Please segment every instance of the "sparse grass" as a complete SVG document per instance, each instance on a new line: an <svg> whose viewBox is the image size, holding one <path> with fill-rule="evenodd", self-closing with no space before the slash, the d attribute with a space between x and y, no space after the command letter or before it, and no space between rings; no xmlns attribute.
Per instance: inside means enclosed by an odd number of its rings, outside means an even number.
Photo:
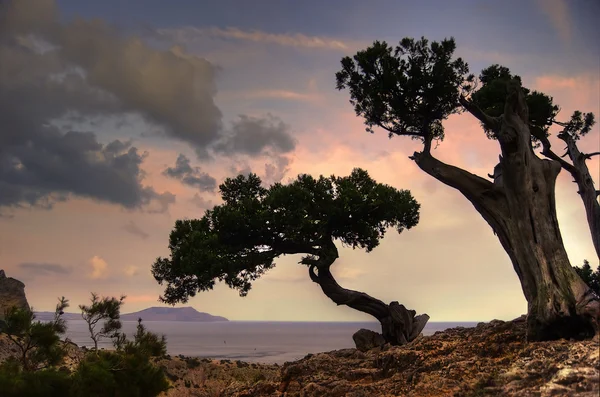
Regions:
<svg viewBox="0 0 600 397"><path fill-rule="evenodd" d="M167 368L166 372L176 388L168 395L173 396L177 395L177 388L198 389L199 395L206 396L222 396L226 395L228 388L234 387L253 386L260 382L268 382L277 380L279 372L279 367L239 361L202 359L191 357L178 357L170 361L166 360L162 362L163 368Z"/></svg>

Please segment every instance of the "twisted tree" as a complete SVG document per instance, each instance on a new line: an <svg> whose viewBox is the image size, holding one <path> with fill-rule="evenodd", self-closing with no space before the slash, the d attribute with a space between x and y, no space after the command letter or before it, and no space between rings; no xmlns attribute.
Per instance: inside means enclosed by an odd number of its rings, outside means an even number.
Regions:
<svg viewBox="0 0 600 397"><path fill-rule="evenodd" d="M251 288L253 281L275 266L274 259L282 255L305 254L299 263L308 267L308 275L333 302L371 315L381 322L383 338L393 345L405 344L418 336L429 318L426 314L415 316L415 310L407 310L397 302L387 304L362 292L345 289L338 284L330 270L338 256L336 240L347 246L364 249L369 252L379 245L388 228L392 227L399 233L416 225L419 219L419 205L408 191L375 182L365 170L355 169L348 177L313 178L309 175L301 175L292 183L285 185L278 183L267 189L261 186L261 180L254 174L227 179L219 188L224 203L207 211L201 219L178 220L170 236L170 258L158 258L152 266L152 273L159 284L167 284L161 301L172 304L185 302L198 292L212 289L216 281L222 281L245 297Z"/></svg>
<svg viewBox="0 0 600 397"><path fill-rule="evenodd" d="M462 58L452 59L456 46L453 39L430 43L424 38L417 40L405 37L395 49L378 40L368 48L342 60L342 69L336 75L338 89L349 89L356 114L363 117L369 132L378 127L388 131L389 135L409 136L423 142L423 150L409 157L425 172L443 183L460 191L471 203L492 228L509 257L520 280L528 305L527 327L529 340L544 340L564 337L585 338L597 332L600 313L600 302L571 266L564 247L556 215L555 198L555 182L563 164L555 159L542 159L533 152L537 141L541 141L548 155L550 147L544 142L558 109L546 95L524 89L518 76L512 76L507 68L495 65L483 71L477 81ZM501 156L491 181L436 159L432 153L432 142L443 140L445 132L442 123L449 115L465 111L479 120L488 136L499 142ZM576 116L566 129L582 136L593 122L593 116Z"/></svg>
<svg viewBox="0 0 600 397"><path fill-rule="evenodd" d="M595 188L594 182L586 162L592 157L600 154L600 152L588 153L582 153L577 146L577 141L588 134L595 123L595 118L593 113L574 112L569 121L561 121L557 120L560 109L547 94L521 87L529 113L528 123L532 137L534 148L541 148L542 155L557 162L566 171L570 173L578 188L578 193L582 200L593 242L598 258L600 258L600 204L597 199L600 191ZM482 71L479 80L483 84L471 97L472 101L490 116L498 117L502 116L504 104L507 96L507 85L512 79L521 83L520 77L512 74L508 68L498 65L492 65ZM565 151L564 155L558 155L553 149L550 139L549 128L553 125L558 125L562 129L556 136L565 143ZM496 139L495 133L482 123L483 128L489 138Z"/></svg>

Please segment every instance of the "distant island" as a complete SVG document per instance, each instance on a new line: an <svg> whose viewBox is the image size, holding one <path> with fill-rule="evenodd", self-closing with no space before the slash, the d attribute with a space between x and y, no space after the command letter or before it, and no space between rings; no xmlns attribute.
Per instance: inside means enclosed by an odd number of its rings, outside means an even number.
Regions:
<svg viewBox="0 0 600 397"><path fill-rule="evenodd" d="M194 322L216 322L229 321L226 317L214 316L204 312L200 312L192 307L173 308L171 307L152 307L132 313L122 314L121 321L137 321L140 317L144 321L171 321ZM36 319L44 321L52 320L54 312L36 312ZM64 313L63 318L66 320L82 320L80 313Z"/></svg>

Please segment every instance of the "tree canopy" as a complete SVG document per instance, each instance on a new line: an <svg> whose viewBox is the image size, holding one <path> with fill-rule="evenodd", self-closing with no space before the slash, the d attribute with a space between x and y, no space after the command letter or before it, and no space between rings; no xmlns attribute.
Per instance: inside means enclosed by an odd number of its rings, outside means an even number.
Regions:
<svg viewBox="0 0 600 397"><path fill-rule="evenodd" d="M415 40L411 38L404 38L394 49L385 42L375 41L371 47L357 53L353 58L348 57L342 58L342 70L336 74L337 89L349 88L352 102L357 114L363 116L369 132L373 132L373 127L377 126L389 132L390 136L395 135L406 135L426 141L434 139L441 140L445 137L442 122L450 115L461 110L457 107L461 91L469 92L473 89L474 75L469 74L468 65L460 58L450 59L456 47L453 39L429 43L427 39Z"/></svg>
<svg viewBox="0 0 600 397"><path fill-rule="evenodd" d="M493 129L498 128L498 120L503 114L506 100L509 93L509 82L515 81L521 84L521 77L510 72L509 68L495 64L484 69L476 79L474 74L469 73L469 65L461 58L452 59L457 44L453 38L430 42L426 39L403 38L395 49L383 41L375 41L373 45L351 57L344 57L341 62L343 68L336 74L337 90L348 88L356 113L364 118L369 133L376 126L388 131L390 135L407 135L419 139L443 140L444 134L443 122L449 115L468 110L480 119L488 138L497 139ZM548 128L554 124L560 125L577 138L587 134L595 122L593 114L576 111L568 121L560 122L556 118L560 110L559 106L553 103L553 98L541 92L521 87L527 103L529 122L535 140L548 135Z"/></svg>
<svg viewBox="0 0 600 397"><path fill-rule="evenodd" d="M227 179L219 188L224 203L207 211L201 219L177 220L169 239L170 258L158 258L152 267L152 273L160 284L166 283L166 289L161 299L168 303L184 302L198 292L212 289L216 281L222 281L245 297L251 288L252 282L274 266L274 259L285 254L305 254L300 263L310 266L326 253L332 241L337 240L344 245L371 251L377 246L389 227L393 227L399 233L416 225L419 219L419 205L409 192L376 182L363 169L355 169L346 177L314 177L304 174L289 184L276 183L268 188L261 186L261 180L256 174L242 175Z"/></svg>

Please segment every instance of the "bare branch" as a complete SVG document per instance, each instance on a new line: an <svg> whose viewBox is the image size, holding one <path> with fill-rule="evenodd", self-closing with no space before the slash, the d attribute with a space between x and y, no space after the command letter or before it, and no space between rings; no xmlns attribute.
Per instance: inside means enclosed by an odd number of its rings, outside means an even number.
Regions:
<svg viewBox="0 0 600 397"><path fill-rule="evenodd" d="M533 136L537 138L542 144L542 149L541 154L550 159L557 161L561 166L564 169L573 175L577 172L574 166L562 159L569 154L568 150L563 156L558 156L551 148L551 144L548 138L545 133L540 129L531 126L530 130Z"/></svg>
<svg viewBox="0 0 600 397"><path fill-rule="evenodd" d="M460 96L459 101L464 108L481 122L488 128L493 131L496 131L500 126L501 117L493 117L488 115L475 104L462 96Z"/></svg>
<svg viewBox="0 0 600 397"><path fill-rule="evenodd" d="M312 264L314 265L310 265L309 270L309 275L312 281L318 284L319 283L319 279L314 270L316 266L316 265Z"/></svg>

